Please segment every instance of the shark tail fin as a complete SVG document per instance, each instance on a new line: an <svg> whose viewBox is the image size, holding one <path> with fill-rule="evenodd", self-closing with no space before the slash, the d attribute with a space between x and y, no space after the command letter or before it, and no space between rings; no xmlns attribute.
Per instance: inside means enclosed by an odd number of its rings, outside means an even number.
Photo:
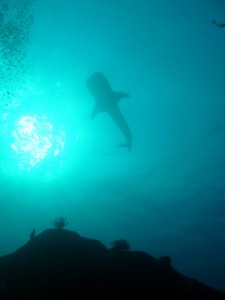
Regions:
<svg viewBox="0 0 225 300"><path fill-rule="evenodd" d="M128 98L131 96L129 94L122 92L114 92L114 95L117 103L120 99L124 98Z"/></svg>
<svg viewBox="0 0 225 300"><path fill-rule="evenodd" d="M125 142L117 145L117 147L124 147L128 148L128 151L131 152L131 143L128 141Z"/></svg>

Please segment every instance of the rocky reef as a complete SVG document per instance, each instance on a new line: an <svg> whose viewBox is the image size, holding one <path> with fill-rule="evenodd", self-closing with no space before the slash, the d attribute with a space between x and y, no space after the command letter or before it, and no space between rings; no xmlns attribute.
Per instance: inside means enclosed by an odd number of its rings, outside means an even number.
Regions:
<svg viewBox="0 0 225 300"><path fill-rule="evenodd" d="M28 242L16 251L0 258L0 299L28 299L32 300L39 299L127 299L149 299L153 300L166 299L214 300L225 299L225 294L207 286L196 280L187 277L176 271L171 264L171 260L167 256L157 259L145 252L139 251L115 251L104 246L100 241L83 237L73 231L54 228L45 231L38 235L33 236Z"/></svg>

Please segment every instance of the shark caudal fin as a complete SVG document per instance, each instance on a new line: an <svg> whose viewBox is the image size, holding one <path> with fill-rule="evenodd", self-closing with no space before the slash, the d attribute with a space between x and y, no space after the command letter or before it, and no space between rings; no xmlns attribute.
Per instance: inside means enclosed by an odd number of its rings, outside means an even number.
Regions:
<svg viewBox="0 0 225 300"><path fill-rule="evenodd" d="M131 142L129 141L125 141L127 142L122 143L116 146L119 147L124 147L128 148L128 150L130 153L132 149L131 148Z"/></svg>

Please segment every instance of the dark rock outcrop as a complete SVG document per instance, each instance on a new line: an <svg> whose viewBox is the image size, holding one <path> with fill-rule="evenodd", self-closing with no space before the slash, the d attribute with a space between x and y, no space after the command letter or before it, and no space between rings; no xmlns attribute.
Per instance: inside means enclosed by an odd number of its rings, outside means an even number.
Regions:
<svg viewBox="0 0 225 300"><path fill-rule="evenodd" d="M0 299L27 299L31 300L40 299L80 299L84 300L88 299L138 299L136 300L149 299L154 300L156 299L209 300L225 299L225 294L209 287L193 279L186 277L175 270L171 265L169 259L157 259L144 252L138 251L115 251L107 249L103 244L96 240L84 238L72 231L66 230L49 229L38 235L12 254L7 255L0 258Z"/></svg>

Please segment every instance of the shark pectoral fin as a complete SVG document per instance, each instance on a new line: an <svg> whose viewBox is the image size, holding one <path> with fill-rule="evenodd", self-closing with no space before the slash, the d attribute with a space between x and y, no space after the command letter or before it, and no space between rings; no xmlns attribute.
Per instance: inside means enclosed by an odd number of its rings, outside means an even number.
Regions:
<svg viewBox="0 0 225 300"><path fill-rule="evenodd" d="M114 96L117 103L120 99L125 98L130 98L130 95L126 93L122 92L113 92L114 94Z"/></svg>
<svg viewBox="0 0 225 300"><path fill-rule="evenodd" d="M128 141L125 142L117 145L117 147L127 147L129 152L131 152L131 143Z"/></svg>
<svg viewBox="0 0 225 300"><path fill-rule="evenodd" d="M97 113L98 114L100 111L97 105L94 105L91 115L91 116L92 121L95 117Z"/></svg>

